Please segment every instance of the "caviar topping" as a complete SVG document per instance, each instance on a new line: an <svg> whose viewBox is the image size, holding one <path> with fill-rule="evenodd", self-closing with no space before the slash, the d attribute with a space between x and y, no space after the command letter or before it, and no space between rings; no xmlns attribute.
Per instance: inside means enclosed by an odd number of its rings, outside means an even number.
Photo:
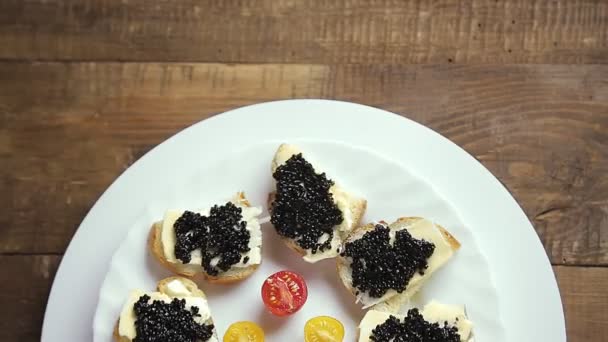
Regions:
<svg viewBox="0 0 608 342"><path fill-rule="evenodd" d="M282 165L277 168L273 175L277 185L276 195L271 207L271 221L278 233L282 236L292 239L303 249L311 249L312 255L318 251L322 252L330 248L334 233L333 227L342 223L344 215L334 202L333 196L329 190L334 183L326 177L325 173L317 174L311 164L303 158L302 154L296 154L291 157ZM327 239L318 242L326 233Z"/></svg>
<svg viewBox="0 0 608 342"><path fill-rule="evenodd" d="M222 206L215 206L211 208L209 216L205 216L189 211L183 213L174 224L176 236L175 254L177 259L188 264L191 260L191 252L200 248L202 257L202 265L207 274L214 276L226 271L241 260L242 254L249 251L250 233L247 229L247 222L242 220L242 209L229 202Z"/></svg>
<svg viewBox="0 0 608 342"><path fill-rule="evenodd" d="M461 342L460 336L456 327L447 325L445 321L442 327L439 323L431 323L425 320L416 308L409 310L407 315L402 321L391 315L385 322L377 326L373 330L369 340L376 342Z"/></svg>
<svg viewBox="0 0 608 342"><path fill-rule="evenodd" d="M427 261L434 251L435 247L433 243L413 238L407 230L400 230L395 233L395 239L392 245L390 241L389 227L379 224L373 230L366 233L359 239L346 244L341 256L352 258L352 285L359 292L369 291L369 296L376 298L382 297L390 288L400 293L404 291L412 277L417 273L423 274L428 266Z"/></svg>
<svg viewBox="0 0 608 342"><path fill-rule="evenodd" d="M186 308L184 299L174 299L169 303L157 300L150 302L150 296L144 294L134 305L134 310L137 318L135 322L136 332L136 336L133 341L136 342L191 342L208 341L213 334L214 325L210 324L200 324L195 321L195 317L201 317L198 307L193 306L189 309Z"/></svg>

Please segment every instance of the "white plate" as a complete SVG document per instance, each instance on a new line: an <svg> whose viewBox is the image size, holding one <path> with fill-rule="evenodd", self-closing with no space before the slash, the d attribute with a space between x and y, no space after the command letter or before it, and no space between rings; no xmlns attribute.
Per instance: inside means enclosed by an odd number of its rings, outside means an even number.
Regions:
<svg viewBox="0 0 608 342"><path fill-rule="evenodd" d="M457 214L428 184L411 174L401 165L370 151L337 143L296 141L310 158L331 176L336 175L341 185L367 199L369 206L363 222L383 220L391 221L402 216L424 216L446 227L456 236L463 246L450 263L433 276L413 303L420 307L431 298L446 303L466 303L467 313L476 324L475 335L482 341L506 342L499 318L498 298L492 282L490 269L471 231L462 223ZM314 316L329 315L344 323L346 330L345 341L354 341L356 334L356 327L364 313L337 278L335 260L328 260L312 265L305 262L279 240L270 225L264 227L263 264L252 277L235 286L201 284L208 297L218 331L221 337L229 324L241 320L255 321L265 330L268 341L302 341L305 322ZM136 288L154 289L156 282L170 274L157 266L147 250L147 238L151 224L161 219L165 210L178 208L193 210L201 209L227 200L232 192L244 190L254 205L262 205L272 189L270 162L280 142L258 143L228 154L222 160L191 170L192 174L174 181L167 193L160 193L147 201L145 210L129 228L129 233L113 257L109 270L100 292L100 298L93 326L95 342L111 342L114 325L129 290ZM309 288L309 300L297 314L288 318L278 318L266 313L260 298L261 285L267 276L282 269L293 270L303 275Z"/></svg>
<svg viewBox="0 0 608 342"><path fill-rule="evenodd" d="M163 271L146 259L141 235L152 221L159 218L167 207L196 208L230 195L236 186L245 188L255 202L261 203L270 183L269 177L229 184L224 180L235 178L234 156L245 156L242 171L268 175L267 166L277 141L306 140L302 145L313 152L328 170L370 200L367 219L390 218L402 215L425 215L450 228L463 242L463 248L449 264L433 278L422 297L437 296L444 302L466 304L480 340L501 341L566 341L560 298L551 268L543 249L531 225L514 200L496 179L472 157L446 139L420 125L384 111L364 106L340 102L313 100L299 100L268 103L238 109L194 125L157 147L128 169L104 194L86 217L70 245L56 276L46 312L42 336L42 341L84 341L93 339L91 325L101 282L108 268L111 256L123 240L110 269L100 301L96 330L101 341L107 336L111 316L124 297L123 288L135 286L151 289ZM274 232L266 231L265 237L267 261L254 277L239 285L220 288L205 286L220 330L236 319L255 320L265 325L273 337L279 337L287 325L301 328L308 315L331 313L344 321L351 336L358 313L343 291L328 296L332 291L340 291L330 270L331 260L313 267L305 265L295 257L283 262L280 257L288 252L283 246L272 243ZM311 295L304 311L287 320L277 320L261 312L258 295L261 279L277 268L293 268L302 272L311 283ZM346 173L340 169L357 154L378 163L391 175L404 173L400 186L414 185L413 194L425 193L419 203L406 196L398 198L404 206L382 206L371 201L380 198L387 177L357 172L361 163L352 165ZM225 178L202 179L201 174L217 173L223 165L231 168L221 170ZM235 303L251 303L251 310L257 310L257 316L251 317L248 311ZM248 150L260 151L258 158L249 158ZM388 188L384 196L395 196L395 192ZM401 212L402 207L416 212ZM324 303L328 310L319 310ZM344 155L336 159L335 152ZM233 306L221 306L222 301Z"/></svg>

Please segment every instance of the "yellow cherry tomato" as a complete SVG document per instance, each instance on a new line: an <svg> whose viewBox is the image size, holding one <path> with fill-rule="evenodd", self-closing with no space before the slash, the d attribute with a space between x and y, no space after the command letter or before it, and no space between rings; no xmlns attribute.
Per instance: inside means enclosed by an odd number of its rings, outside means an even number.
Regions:
<svg viewBox="0 0 608 342"><path fill-rule="evenodd" d="M223 338L223 342L264 342L264 333L261 327L256 324L252 322L246 321L241 321L232 324L229 326Z"/></svg>
<svg viewBox="0 0 608 342"><path fill-rule="evenodd" d="M334 318L327 316L319 316L309 320L305 325L304 332L305 330L305 342L342 342L344 337L344 328L341 322Z"/></svg>

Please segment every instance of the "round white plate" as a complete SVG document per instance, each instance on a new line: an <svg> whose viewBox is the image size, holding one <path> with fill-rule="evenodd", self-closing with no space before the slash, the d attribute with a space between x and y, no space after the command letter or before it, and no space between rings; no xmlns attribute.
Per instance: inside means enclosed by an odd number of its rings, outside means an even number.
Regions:
<svg viewBox="0 0 608 342"><path fill-rule="evenodd" d="M475 335L482 341L506 342L504 331L501 325L496 291L492 281L490 269L471 230L460 220L455 210L427 183L412 174L403 166L368 150L333 142L290 141L301 147L311 161L347 189L368 200L368 210L362 222L385 220L389 222L403 216L422 216L438 222L456 236L463 246L456 255L446 266L435 273L412 303L420 308L432 298L444 303L465 304L469 318L476 323ZM327 260L314 264L308 264L282 243L270 225L264 226L263 263L252 277L234 286L201 284L208 297L218 332L222 336L230 323L245 320L255 321L265 330L267 341L302 341L305 322L315 316L328 315L339 319L346 327L345 341L354 341L356 334L356 326L365 314L337 278L335 260ZM154 289L157 281L171 274L157 265L147 249L147 237L152 223L160 220L167 209L203 209L225 201L237 190L245 191L253 205L262 205L273 188L270 170L270 161L280 142L265 142L251 145L227 154L222 160L200 165L201 169L191 169L191 175L172 181L166 193L159 193L147 201L145 209L130 227L128 235L113 256L108 273L103 283L93 326L95 342L111 342L114 325L128 292L133 288ZM293 270L303 275L309 288L309 300L297 314L287 318L274 317L264 309L260 295L261 285L268 275L283 269ZM195 159L204 158L203 154L195 154Z"/></svg>
<svg viewBox="0 0 608 342"><path fill-rule="evenodd" d="M295 100L262 104L237 109L190 127L152 150L126 171L104 194L86 217L67 251L56 276L45 316L42 341L93 340L93 317L102 280L107 273L95 323L95 339L108 342L107 334L128 288L139 287L152 290L156 280L166 274L147 258L142 238L150 223L160 218L164 210L170 208L194 209L225 199L237 190L245 189L254 202L261 203L271 184L268 167L273 150L280 141L296 142L312 153L338 181L367 197L370 203L366 219L394 218L404 215L424 215L449 228L464 244L455 258L433 277L421 297L422 302L432 296L446 303L465 304L473 321L479 341L566 341L561 301L549 262L531 225L515 201L496 179L472 157L445 138L418 124L381 110L349 103L315 100ZM285 330L300 331L309 315L331 314L343 320L352 339L355 323L361 314L334 279L331 260L309 266L291 255L282 245L276 243L272 228L265 227L264 266L251 278L235 286L217 287L201 285L209 293L211 306L221 334L228 324L238 319L255 320L266 327L270 341L279 340ZM288 319L276 319L264 313L258 296L262 278L281 268L290 268L302 272L311 284L311 295L303 311ZM373 162L377 169L362 166L364 160ZM396 192L389 183L408 191ZM390 205L382 198L400 201ZM241 169L234 168L236 160L240 161ZM365 158L352 164L357 155ZM265 176L245 177L248 173Z"/></svg>

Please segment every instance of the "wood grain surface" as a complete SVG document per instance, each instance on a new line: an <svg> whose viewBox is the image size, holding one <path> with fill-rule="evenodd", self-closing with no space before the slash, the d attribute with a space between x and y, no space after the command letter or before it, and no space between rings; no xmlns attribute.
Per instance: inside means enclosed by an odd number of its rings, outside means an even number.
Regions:
<svg viewBox="0 0 608 342"><path fill-rule="evenodd" d="M0 4L0 59L56 60L163 61L289 63L523 63L608 63L608 2L601 0L514 0L510 1L500 0L387 0L379 1L357 0L315 0L311 1L273 0L246 1L240 0L197 1L191 0L129 0L117 1L95 0L2 0Z"/></svg>
<svg viewBox="0 0 608 342"><path fill-rule="evenodd" d="M5 264L0 281L0 341L38 341L44 309L54 274L68 243L87 211L117 176L146 152L186 126L227 110L263 101L296 98L323 98L353 101L389 110L433 128L467 150L496 175L518 201L533 224L554 267L563 300L569 342L604 342L608 334L608 113L608 2L600 0L402 0L273 0L246 1L160 0L5 0L0 2L0 203L0 263Z"/></svg>

